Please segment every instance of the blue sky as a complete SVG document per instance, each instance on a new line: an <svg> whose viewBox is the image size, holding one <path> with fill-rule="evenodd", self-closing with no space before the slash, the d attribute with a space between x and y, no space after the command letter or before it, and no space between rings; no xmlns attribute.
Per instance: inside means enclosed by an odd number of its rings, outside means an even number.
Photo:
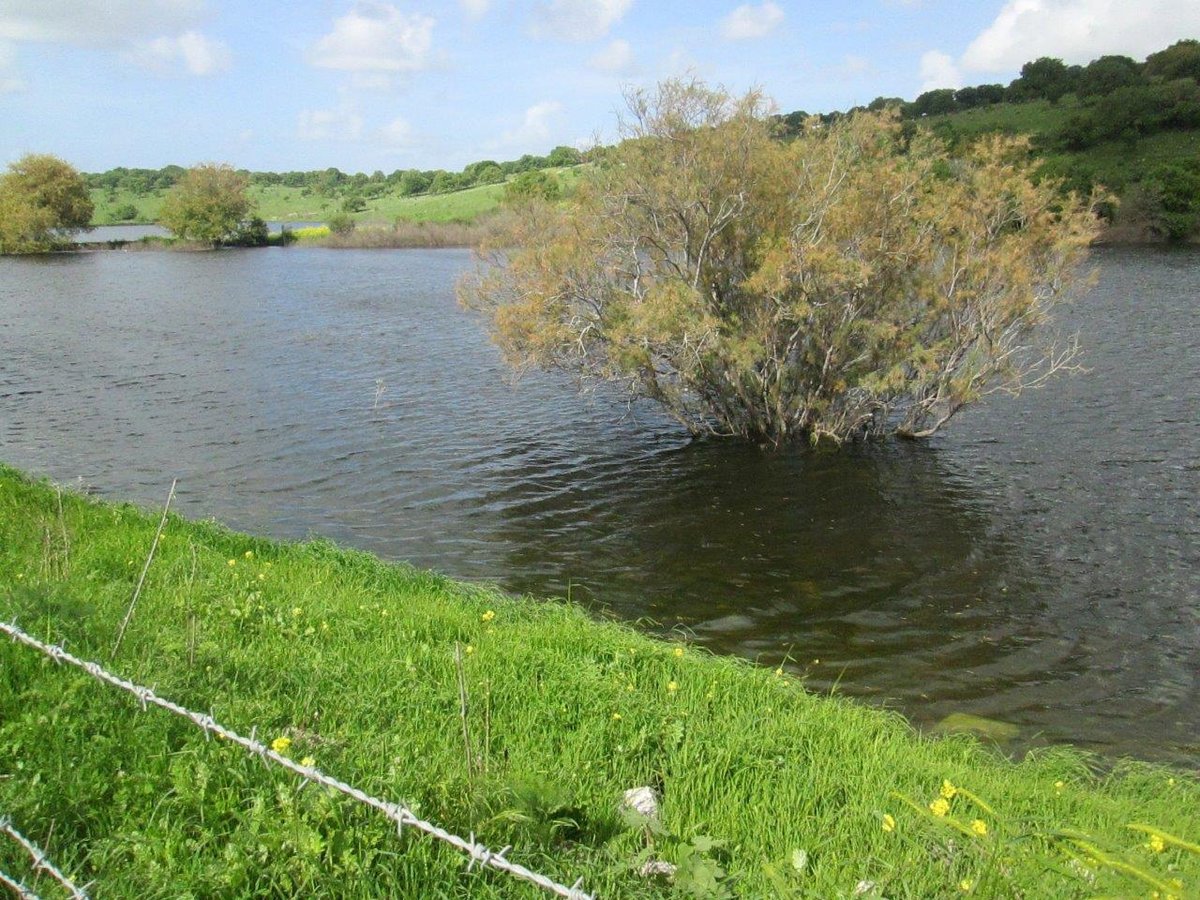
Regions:
<svg viewBox="0 0 1200 900"><path fill-rule="evenodd" d="M415 168L457 168L481 158L507 159L593 139L611 140L623 89L689 73L736 90L761 86L782 111L841 109L883 95L911 98L925 88L1012 80L1023 61L1047 54L1082 63L1106 52L1142 57L1182 37L1200 37L1200 0L864 0L838 3L807 0L476 0L270 0L236 3L219 0L0 0L0 164L31 151L56 153L84 170L222 161L261 171L337 167L350 172Z"/></svg>

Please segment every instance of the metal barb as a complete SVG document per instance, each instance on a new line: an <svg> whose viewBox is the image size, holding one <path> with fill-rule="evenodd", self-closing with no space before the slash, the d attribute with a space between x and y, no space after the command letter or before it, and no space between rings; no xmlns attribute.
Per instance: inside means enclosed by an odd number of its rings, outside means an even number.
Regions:
<svg viewBox="0 0 1200 900"><path fill-rule="evenodd" d="M0 819L0 831L21 845L32 860L32 868L36 871L44 872L60 884L68 893L73 900L88 900L86 893L75 886L69 878L50 862L44 850L27 838L14 828L10 818L6 816ZM37 896L30 892L22 894L22 887L19 882L15 884L7 883L19 896Z"/></svg>

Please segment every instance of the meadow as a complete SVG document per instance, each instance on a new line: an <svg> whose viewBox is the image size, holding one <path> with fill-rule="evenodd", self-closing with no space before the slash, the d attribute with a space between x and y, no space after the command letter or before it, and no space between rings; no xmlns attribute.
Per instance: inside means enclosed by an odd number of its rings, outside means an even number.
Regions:
<svg viewBox="0 0 1200 900"><path fill-rule="evenodd" d="M499 207L504 193L505 183L477 186L449 193L406 196L393 192L366 201L366 208L350 216L358 223L375 226L392 225L399 221L438 223L469 223ZM256 214L267 221L288 222L322 222L341 211L341 197L325 196L307 189L282 185L251 185L248 193ZM157 221L167 191L140 193L127 190L110 191L94 188L89 192L95 207L93 225L121 224L117 217L117 209L131 205L138 211L132 222L148 223ZM569 191L580 175L581 166L546 170L557 178L564 190Z"/></svg>
<svg viewBox="0 0 1200 900"><path fill-rule="evenodd" d="M119 648L113 649L159 527L160 512L93 500L0 466L0 617L176 701L379 797L403 801L425 818L496 847L512 844L508 858L603 897L996 897L1193 896L1200 881L1200 781L1191 773L1061 749L1039 750L1016 762L969 735L923 736L896 714L806 690L802 678L698 650L685 636L660 641L565 602L514 597L317 541L282 544L169 515ZM104 897L212 896L469 897L536 896L539 891L494 872L467 871L463 857L322 788L311 785L191 726L9 641L0 641L0 814L44 847L59 867ZM650 820L617 811L624 790L645 785L659 794L662 814ZM0 870L33 881L19 849L0 840ZM674 882L637 874L651 857L678 865Z"/></svg>

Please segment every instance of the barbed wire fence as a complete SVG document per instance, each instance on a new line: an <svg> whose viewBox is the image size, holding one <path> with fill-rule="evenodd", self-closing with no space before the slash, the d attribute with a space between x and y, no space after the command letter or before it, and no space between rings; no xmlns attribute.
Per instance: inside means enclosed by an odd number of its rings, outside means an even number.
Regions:
<svg viewBox="0 0 1200 900"><path fill-rule="evenodd" d="M8 888L21 900L40 900L39 896L31 891L20 881L9 876L0 870L0 885Z"/></svg>
<svg viewBox="0 0 1200 900"><path fill-rule="evenodd" d="M326 774L315 767L302 765L279 753L255 739L256 728L246 737L217 722L211 714L197 713L159 696L150 688L136 684L109 672L97 663L80 659L60 646L46 643L20 629L15 622L0 622L0 632L8 635L13 641L36 650L60 664L65 663L81 670L96 680L135 696L144 711L151 705L164 709L202 729L209 738L215 735L299 776L307 782L320 784L379 812L396 824L399 835L407 825L455 848L469 857L468 872L477 864L482 868L492 868L533 884L555 895L573 900L595 900L582 890L582 877L569 887L505 858L512 846L494 852L476 841L473 833L465 839L419 817L403 804L374 797L351 785ZM32 896L27 889L16 883L11 885L21 897Z"/></svg>
<svg viewBox="0 0 1200 900"><path fill-rule="evenodd" d="M0 831L18 843L31 858L31 864L34 872L44 872L61 885L73 900L89 900L87 894L79 888L60 870L51 862L43 850L13 827L11 820L7 817L0 817ZM8 876L3 876L7 879L4 883L22 897L37 897L31 890ZM0 871L0 876L5 875Z"/></svg>

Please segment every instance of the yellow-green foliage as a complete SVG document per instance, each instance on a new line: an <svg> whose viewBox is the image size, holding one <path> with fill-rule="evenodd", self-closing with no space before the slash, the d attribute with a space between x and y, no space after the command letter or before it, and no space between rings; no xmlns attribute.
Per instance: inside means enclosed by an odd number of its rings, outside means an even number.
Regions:
<svg viewBox="0 0 1200 900"><path fill-rule="evenodd" d="M20 253L45 252L66 241L73 232L88 226L93 214L93 207L84 181L75 169L62 160L50 155L27 154L9 166L8 171L0 179L0 253Z"/></svg>
<svg viewBox="0 0 1200 900"><path fill-rule="evenodd" d="M931 898L958 896L963 882L977 896L1057 898L1149 896L1150 886L1065 835L1189 891L1199 884L1200 786L1193 775L1132 763L1107 766L1074 751L1047 751L1013 764L969 737L922 738L897 715L808 692L796 678L594 620L578 607L511 597L318 542L281 544L170 516L118 655L109 659L160 515L62 494L0 466L0 617L118 672L244 733L288 740L285 751L374 794L413 804L420 814L496 847L513 844L510 858L607 898L668 896L673 886L648 882L632 871L650 853L681 865L679 893L706 896ZM0 643L0 809L98 897L540 897L495 873L466 872L462 857L366 810L271 769L160 710L141 711L133 699L6 641ZM644 784L660 790L662 817L655 827L623 823L616 810L623 791ZM959 788L946 813L972 836L909 809L897 793L926 809L946 781ZM0 842L0 869L32 881L29 865L9 842ZM470 757L465 750L455 649L462 649Z"/></svg>
<svg viewBox="0 0 1200 900"><path fill-rule="evenodd" d="M251 213L252 207L247 194L248 180L227 164L201 164L190 169L168 193L160 212L160 223L180 238L216 244L232 236L239 226Z"/></svg>
<svg viewBox="0 0 1200 900"><path fill-rule="evenodd" d="M1075 347L1028 337L1063 295L1096 227L1088 202L1030 177L1027 141L992 136L955 156L927 132L909 137L888 114L852 116L786 143L774 139L761 96L752 93L738 100L695 83L669 82L632 100L630 137L583 179L572 202L512 218L514 228L493 243L497 261L461 287L463 302L491 316L500 348L515 365L538 365L617 382L633 396L655 399L690 430L780 443L792 438L836 441L888 435L928 437L967 404L996 389L1015 393L1070 365Z"/></svg>

